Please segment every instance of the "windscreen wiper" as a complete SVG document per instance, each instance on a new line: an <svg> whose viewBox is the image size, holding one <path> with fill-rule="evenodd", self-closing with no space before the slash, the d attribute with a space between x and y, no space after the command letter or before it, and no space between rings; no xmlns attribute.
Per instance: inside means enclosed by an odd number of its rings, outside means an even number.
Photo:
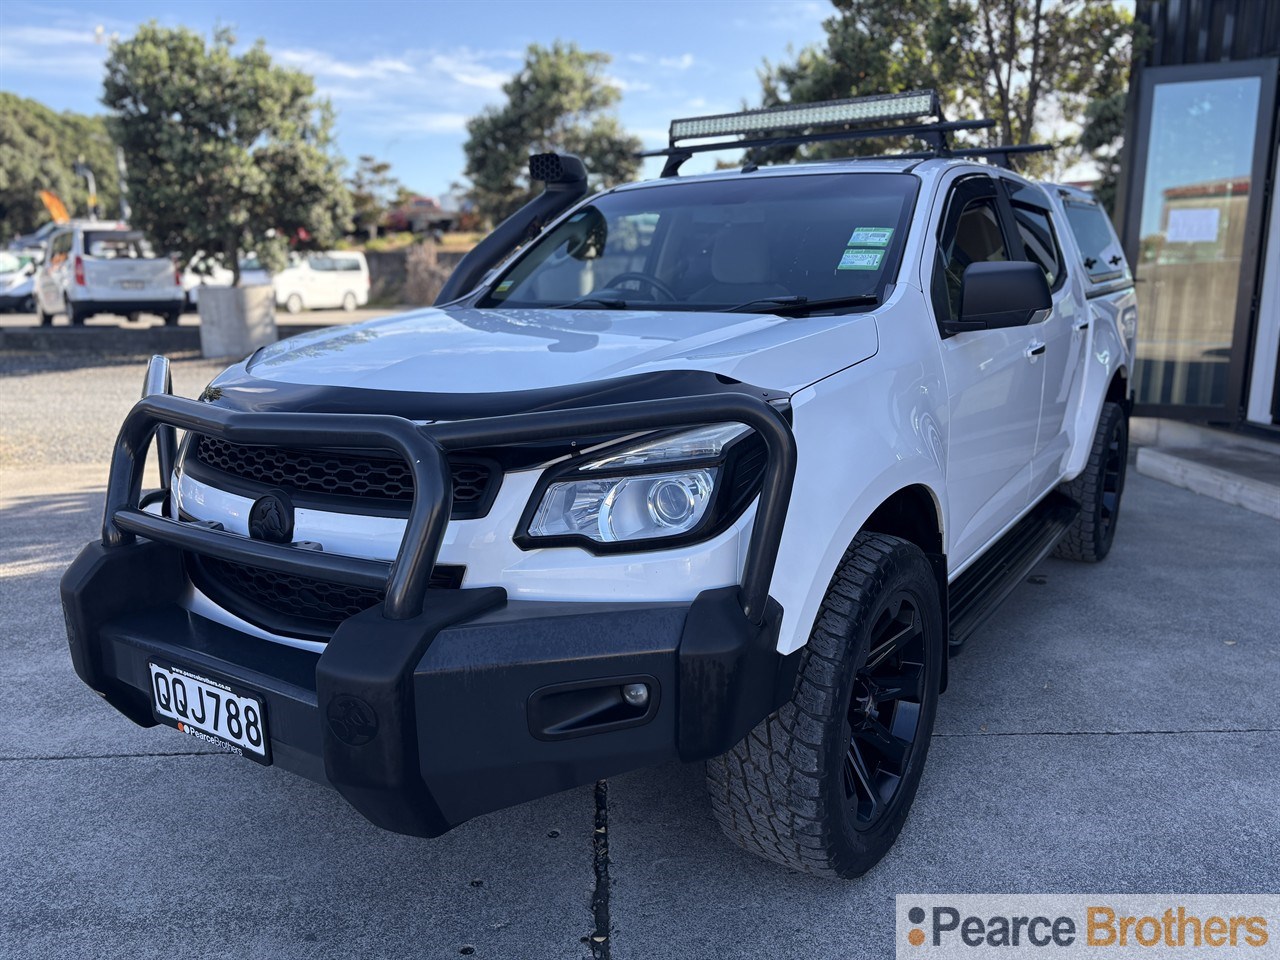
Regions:
<svg viewBox="0 0 1280 960"><path fill-rule="evenodd" d="M807 313L820 309L848 306L865 306L876 305L881 301L877 295L857 295L820 299L811 299L802 295L795 295L755 299L732 307L724 312L750 312L759 307L767 307L767 309L755 311L780 314L792 314Z"/></svg>
<svg viewBox="0 0 1280 960"><path fill-rule="evenodd" d="M592 308L597 306L604 309L626 309L626 301L618 298L596 294L589 294L573 301L552 306L548 309L566 309L578 307L585 307Z"/></svg>

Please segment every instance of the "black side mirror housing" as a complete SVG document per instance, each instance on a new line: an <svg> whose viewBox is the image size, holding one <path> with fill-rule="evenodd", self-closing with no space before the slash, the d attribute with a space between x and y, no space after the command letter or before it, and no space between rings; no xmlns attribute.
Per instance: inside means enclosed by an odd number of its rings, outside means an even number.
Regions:
<svg viewBox="0 0 1280 960"><path fill-rule="evenodd" d="M1051 309L1052 297L1043 270L1035 263L1024 261L975 262L966 268L962 280L960 317L956 320L943 322L942 330L949 334L978 330L1004 328L1028 325L1042 312Z"/></svg>

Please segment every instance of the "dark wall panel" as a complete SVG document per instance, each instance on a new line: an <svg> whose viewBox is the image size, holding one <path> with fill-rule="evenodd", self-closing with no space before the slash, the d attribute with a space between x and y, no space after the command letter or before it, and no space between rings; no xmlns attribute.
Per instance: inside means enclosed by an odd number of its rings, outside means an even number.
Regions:
<svg viewBox="0 0 1280 960"><path fill-rule="evenodd" d="M1166 66L1205 63L1226 60L1246 60L1280 55L1280 0L1138 0L1137 17L1149 30L1151 43L1141 62L1143 66Z"/></svg>

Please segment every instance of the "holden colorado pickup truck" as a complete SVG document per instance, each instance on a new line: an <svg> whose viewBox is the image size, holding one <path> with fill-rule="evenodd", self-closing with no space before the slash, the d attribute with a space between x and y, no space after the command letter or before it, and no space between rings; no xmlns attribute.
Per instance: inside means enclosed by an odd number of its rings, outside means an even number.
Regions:
<svg viewBox="0 0 1280 960"><path fill-rule="evenodd" d="M936 104L929 92L674 122L663 177L590 195L580 161L551 153L531 158L531 176L546 188L462 261L434 308L296 337L233 364L192 401L171 396L166 360L156 357L114 448L101 540L87 545L61 581L72 660L82 680L138 725L165 724L213 746L329 784L375 825L428 838L486 812L667 760L704 761L713 812L726 833L745 848L789 867L826 876L855 877L880 860L900 833L921 777L950 655L1045 555L1102 561L1112 544L1124 479L1136 310L1131 278L1104 211L1084 192L1026 180L1000 165L1016 149L960 150L946 136L981 121L896 125L934 146L916 155L758 166L680 177L679 165L696 151L774 145L785 128L839 127L810 139L866 136L868 123L924 114ZM163 488L143 494L143 470L154 445Z"/></svg>

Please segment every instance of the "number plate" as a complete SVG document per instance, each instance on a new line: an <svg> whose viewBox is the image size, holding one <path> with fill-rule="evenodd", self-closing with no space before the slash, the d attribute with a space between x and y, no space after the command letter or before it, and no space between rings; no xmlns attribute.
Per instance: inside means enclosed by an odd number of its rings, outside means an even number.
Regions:
<svg viewBox="0 0 1280 960"><path fill-rule="evenodd" d="M264 706L260 698L219 681L170 665L149 661L153 709L156 719L202 741L264 764L271 762Z"/></svg>
<svg viewBox="0 0 1280 960"><path fill-rule="evenodd" d="M139 280L119 280L119 286L124 289L142 289L145 285L143 281Z"/></svg>

